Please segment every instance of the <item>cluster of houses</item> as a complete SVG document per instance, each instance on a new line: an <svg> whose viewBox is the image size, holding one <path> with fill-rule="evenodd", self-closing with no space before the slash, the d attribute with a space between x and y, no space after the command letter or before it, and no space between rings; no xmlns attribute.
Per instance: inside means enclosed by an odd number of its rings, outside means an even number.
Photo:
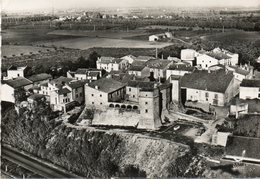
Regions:
<svg viewBox="0 0 260 179"><path fill-rule="evenodd" d="M96 61L97 69L87 69L81 68L75 71L68 71L66 77L60 77L53 80L51 75L45 74L39 74L28 77L24 76L27 67L21 67L11 66L7 71L7 75L2 82L1 91L1 100L15 103L15 90L21 88L28 92L28 94L33 95L30 99L45 97L52 109L66 112L77 105L84 105L88 108L105 114L110 112L117 116L118 120L110 123L109 118L103 117L102 121L92 120L97 125L123 125L118 121L126 116L134 116L135 120L127 121L132 119L125 118L125 123L137 128L156 129L162 125L164 111L168 110L173 102L188 106L203 107L210 110L211 106L230 106L230 114L237 115L250 112L246 101L260 100L260 82L254 78L253 68L249 65L238 65L238 54L234 54L226 50L217 48L210 51L186 49L181 51L181 59L174 57L169 57L166 59L160 59L150 56L138 56L128 55L121 58L107 57L102 56ZM234 99L237 99L234 105Z"/></svg>

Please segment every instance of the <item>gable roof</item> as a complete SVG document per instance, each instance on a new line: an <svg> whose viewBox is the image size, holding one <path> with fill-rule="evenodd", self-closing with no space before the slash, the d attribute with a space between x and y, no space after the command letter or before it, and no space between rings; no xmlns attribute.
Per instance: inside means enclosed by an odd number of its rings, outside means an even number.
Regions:
<svg viewBox="0 0 260 179"><path fill-rule="evenodd" d="M105 57L103 56L99 58L99 62L104 64L115 63L119 63L125 59L116 58L112 57Z"/></svg>
<svg viewBox="0 0 260 179"><path fill-rule="evenodd" d="M204 90L216 92L225 93L225 92L228 87L230 83L234 77L231 71L226 73L224 70L213 71L215 72L208 73L208 71L202 70L204 71L199 71L197 70L190 74L186 74L182 77L181 82L181 87L183 87L195 89Z"/></svg>
<svg viewBox="0 0 260 179"><path fill-rule="evenodd" d="M151 82L137 81L131 80L133 81L129 81L127 86L129 87L140 88L142 90L146 90L144 89L149 90L147 89L151 90L154 89L155 83L156 82Z"/></svg>
<svg viewBox="0 0 260 179"><path fill-rule="evenodd" d="M64 85L66 84L64 83L68 83L74 79L70 78L69 78L61 76L61 77L51 80L49 83L53 85L56 84L56 87L59 88L60 88Z"/></svg>
<svg viewBox="0 0 260 179"><path fill-rule="evenodd" d="M49 74L45 73L40 73L42 74L37 74L30 77L28 79L32 81L33 82L43 81L44 80L50 79L53 77Z"/></svg>
<svg viewBox="0 0 260 179"><path fill-rule="evenodd" d="M75 72L75 74L86 74L88 70L87 68L78 68Z"/></svg>
<svg viewBox="0 0 260 179"><path fill-rule="evenodd" d="M150 68L163 69L165 69L168 65L172 63L172 61L167 60L155 59L154 60L150 60L147 62L147 66Z"/></svg>
<svg viewBox="0 0 260 179"><path fill-rule="evenodd" d="M89 80L82 80L80 81L73 81L66 83L67 85L73 89L79 88L84 86L88 81Z"/></svg>
<svg viewBox="0 0 260 179"><path fill-rule="evenodd" d="M221 52L219 53L215 53L211 51L212 52L209 52L205 53L209 56L218 60L227 59L229 59L232 58L227 55Z"/></svg>
<svg viewBox="0 0 260 179"><path fill-rule="evenodd" d="M26 66L18 67L14 65L12 65L7 69L10 70L24 70L28 67Z"/></svg>
<svg viewBox="0 0 260 179"><path fill-rule="evenodd" d="M62 89L58 90L58 94L61 95L63 94L67 94L71 92L68 88L60 88Z"/></svg>
<svg viewBox="0 0 260 179"><path fill-rule="evenodd" d="M256 159L260 159L260 138L245 137L239 136L229 136L228 139L226 149L226 155L241 156L242 156L243 151L245 151L245 155L244 157L252 158Z"/></svg>
<svg viewBox="0 0 260 179"><path fill-rule="evenodd" d="M93 87L91 88L95 88L97 85L98 89L96 90L102 91L106 93L110 93L119 89L125 86L125 84L115 80L111 78L102 78L96 81L94 81L88 84L88 86Z"/></svg>
<svg viewBox="0 0 260 179"><path fill-rule="evenodd" d="M27 79L22 77L17 77L19 78L11 79L5 81L3 82L14 88L17 88L26 86L32 84L33 82Z"/></svg>
<svg viewBox="0 0 260 179"><path fill-rule="evenodd" d="M188 66L185 64L174 64L170 66L169 67L168 69L171 70L188 71L194 71L195 69L195 67L189 66Z"/></svg>
<svg viewBox="0 0 260 179"><path fill-rule="evenodd" d="M255 80L243 79L242 84L241 82L240 86L247 87L260 87L260 80Z"/></svg>
<svg viewBox="0 0 260 179"><path fill-rule="evenodd" d="M131 66L129 69L129 71L141 71L145 68L144 64L143 66L139 65L141 66Z"/></svg>

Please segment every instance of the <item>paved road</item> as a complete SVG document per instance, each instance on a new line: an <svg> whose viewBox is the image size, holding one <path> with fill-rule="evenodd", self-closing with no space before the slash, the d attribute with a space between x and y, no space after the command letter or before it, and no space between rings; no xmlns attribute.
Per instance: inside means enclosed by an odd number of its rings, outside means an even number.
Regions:
<svg viewBox="0 0 260 179"><path fill-rule="evenodd" d="M48 178L79 178L79 176L77 176L68 172L63 171L57 168L56 168L49 166L43 162L41 162L35 159L16 151L6 147L2 146L2 157L27 169L41 176Z"/></svg>

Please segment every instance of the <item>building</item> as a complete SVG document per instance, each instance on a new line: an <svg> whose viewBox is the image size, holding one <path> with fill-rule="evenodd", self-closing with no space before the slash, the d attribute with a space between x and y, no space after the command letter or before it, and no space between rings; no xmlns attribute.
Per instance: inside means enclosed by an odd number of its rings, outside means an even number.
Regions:
<svg viewBox="0 0 260 179"><path fill-rule="evenodd" d="M7 81L2 81L1 90L1 101L5 101L13 103L15 103L15 90L24 89L26 91L27 91L33 86L33 82L25 78L21 77L18 77L14 79L5 80Z"/></svg>
<svg viewBox="0 0 260 179"><path fill-rule="evenodd" d="M180 82L181 76L171 75L168 79L169 81L172 85L172 93L171 91L172 97L171 96L172 100L172 101L177 102L181 101L180 100L180 96L181 92Z"/></svg>
<svg viewBox="0 0 260 179"><path fill-rule="evenodd" d="M39 74L37 74L30 77L28 79L33 82L33 85L38 85L42 83L46 83L50 81L52 78L53 77L49 74L43 73Z"/></svg>
<svg viewBox="0 0 260 179"><path fill-rule="evenodd" d="M236 66L238 63L238 54L233 54L230 52L221 50L219 51L218 49L214 49L214 50L207 52L200 52L198 56L196 58L196 63L199 68L207 70L209 67L220 64L222 65L229 66Z"/></svg>
<svg viewBox="0 0 260 179"><path fill-rule="evenodd" d="M244 79L240 85L239 92L240 90L239 97L241 99L260 99L260 80L254 80Z"/></svg>
<svg viewBox="0 0 260 179"><path fill-rule="evenodd" d="M101 79L86 84L85 87L85 100L86 106L89 106L97 108L103 108L108 105L109 102L119 102L124 99L125 99L125 87L126 85L110 78L101 78Z"/></svg>
<svg viewBox="0 0 260 179"><path fill-rule="evenodd" d="M149 41L159 41L163 39L166 39L167 38L166 34L162 33L163 34L158 34L150 35L149 37Z"/></svg>
<svg viewBox="0 0 260 179"><path fill-rule="evenodd" d="M102 71L101 69L97 69L89 68L91 69L84 68L80 68L78 69L74 72L69 72L67 73L67 77L71 77L76 80L97 80L102 77Z"/></svg>
<svg viewBox="0 0 260 179"><path fill-rule="evenodd" d="M239 81L240 83L244 80L242 79L252 79L253 77L253 68L248 66L248 65L243 66L245 67L239 66L226 66L226 69L233 72L235 79Z"/></svg>
<svg viewBox="0 0 260 179"><path fill-rule="evenodd" d="M181 97L183 104L187 101L191 101L195 102L204 103L217 106L223 106L231 100L236 94L235 95L233 91L234 89L234 77L232 73L230 72L225 72L224 70L221 70L212 72L204 71L196 71L190 74L186 74L182 77L181 82Z"/></svg>
<svg viewBox="0 0 260 179"><path fill-rule="evenodd" d="M218 130L218 131L215 132L212 137L212 145L221 146L226 147L228 139L228 137L232 135L232 133L231 132Z"/></svg>
<svg viewBox="0 0 260 179"><path fill-rule="evenodd" d="M192 66L196 66L196 60L197 52L195 50L191 49L182 49L181 52L181 60L185 62L187 62Z"/></svg>
<svg viewBox="0 0 260 179"><path fill-rule="evenodd" d="M173 61L164 60L158 59L154 59L156 60L149 60L146 64L147 66L150 70L150 72L153 72L154 76L155 79L166 78L166 72L169 66L173 64Z"/></svg>
<svg viewBox="0 0 260 179"><path fill-rule="evenodd" d="M128 74L137 76L142 77L149 76L150 74L150 69L144 65L140 65L142 66L130 66L128 70Z"/></svg>
<svg viewBox="0 0 260 179"><path fill-rule="evenodd" d="M26 66L18 67L14 65L10 66L7 70L7 77L4 79L6 80L19 77L26 77L26 73L28 69L28 67Z"/></svg>
<svg viewBox="0 0 260 179"><path fill-rule="evenodd" d="M188 73L192 73L195 69L195 67L193 67L187 64L183 64L175 63L170 66L169 67L166 72L166 79L167 79L172 75L183 76Z"/></svg>
<svg viewBox="0 0 260 179"><path fill-rule="evenodd" d="M128 55L121 57L121 59L126 60L127 60L129 64L132 64L136 59L136 57L132 55Z"/></svg>
<svg viewBox="0 0 260 179"><path fill-rule="evenodd" d="M117 58L111 57L106 57L102 56L104 57L99 57L97 61L96 60L97 68L98 69L102 70L103 69L107 71L108 72L115 71L119 71L124 70L128 68L128 61L124 59Z"/></svg>
<svg viewBox="0 0 260 179"><path fill-rule="evenodd" d="M239 136L229 136L228 139L225 154L224 158L233 160L236 162L249 162L260 163L260 152L259 154L260 148L260 138L256 138Z"/></svg>

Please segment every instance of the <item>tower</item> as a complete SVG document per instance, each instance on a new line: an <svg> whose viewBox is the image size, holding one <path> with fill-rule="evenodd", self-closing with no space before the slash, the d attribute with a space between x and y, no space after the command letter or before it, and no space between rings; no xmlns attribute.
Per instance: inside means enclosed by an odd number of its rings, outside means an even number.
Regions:
<svg viewBox="0 0 260 179"><path fill-rule="evenodd" d="M150 129L152 130L157 129L162 125L160 117L161 113L160 108L160 104L159 91L156 87L156 89L149 89L151 90L144 89L140 90L139 96L139 100L140 112L141 118L139 122L138 128L145 129Z"/></svg>

